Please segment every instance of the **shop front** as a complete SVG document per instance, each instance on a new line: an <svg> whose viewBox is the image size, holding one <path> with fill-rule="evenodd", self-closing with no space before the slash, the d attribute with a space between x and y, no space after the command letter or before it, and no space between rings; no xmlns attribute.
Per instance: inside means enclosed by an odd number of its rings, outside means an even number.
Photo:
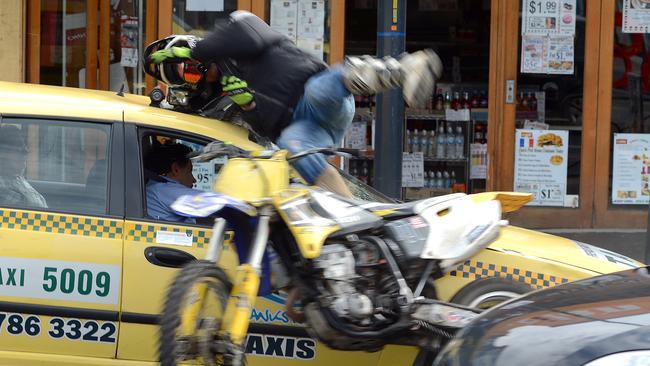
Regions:
<svg viewBox="0 0 650 366"><path fill-rule="evenodd" d="M645 2L636 0L478 0L408 0L405 12L394 15L405 20L405 51L432 48L440 55L446 68L429 104L421 109L406 108L403 117L393 122L403 125L402 164L402 198L407 200L435 196L456 191L512 190L532 192L536 199L511 220L526 227L563 228L645 228L650 174L650 123L646 118L650 105L644 104L650 90L650 63L645 62L648 47L644 24L650 24ZM235 9L251 10L306 49L334 65L346 55L377 54L378 12L377 1L357 0L282 1L270 0L234 0L212 1L188 0L26 0L27 25L25 73L28 82L130 92L144 95L155 83L141 72L138 57L144 45L173 33L205 34L216 21ZM361 158L343 162L346 171L373 185L375 152L383 148L375 134L375 98L358 98L358 112L345 144L366 151Z"/></svg>

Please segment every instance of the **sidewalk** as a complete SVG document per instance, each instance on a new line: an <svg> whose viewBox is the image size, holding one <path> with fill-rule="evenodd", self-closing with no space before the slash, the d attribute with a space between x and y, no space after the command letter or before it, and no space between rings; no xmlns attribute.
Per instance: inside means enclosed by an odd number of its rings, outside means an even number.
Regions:
<svg viewBox="0 0 650 366"><path fill-rule="evenodd" d="M645 257L645 250L646 230L623 230L601 229L577 229L573 230L567 229L544 229L539 231L541 231L590 244L606 249L611 250L643 262Z"/></svg>

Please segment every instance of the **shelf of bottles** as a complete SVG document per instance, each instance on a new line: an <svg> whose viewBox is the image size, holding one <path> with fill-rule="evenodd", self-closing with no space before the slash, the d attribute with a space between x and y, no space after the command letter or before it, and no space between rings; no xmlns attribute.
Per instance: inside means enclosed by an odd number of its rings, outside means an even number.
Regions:
<svg viewBox="0 0 650 366"><path fill-rule="evenodd" d="M403 188L403 196L405 200L418 199L446 194L453 192L478 192L485 189L485 179L470 179L470 168L474 161L486 163L487 156L473 156L469 145L473 143L487 144L487 92L477 90L467 91L443 92L439 90L432 98L427 108L421 109L406 108L404 150L406 152L422 152L424 165L424 186L420 188ZM374 165L374 115L375 103L374 96L367 97L355 96L356 111L353 126L357 134L355 138L346 137L344 146L360 149L360 156L343 160L343 168L350 174L372 186ZM447 109L456 111L469 109L469 120L461 121L447 119ZM357 139L354 147L350 145L351 140Z"/></svg>
<svg viewBox="0 0 650 366"><path fill-rule="evenodd" d="M484 189L485 185L484 179L470 179L471 164L478 163L481 157L475 156L470 148L471 143L483 144L487 143L487 96L485 92L467 91L443 92L439 89L426 110L416 110L408 109L406 113L404 151L410 153L419 152L423 153L424 173L423 188L403 188L403 196L405 200L419 199L457 192L475 192ZM454 120L447 117L464 114L452 113L465 110L469 111L463 115L470 117L465 120Z"/></svg>

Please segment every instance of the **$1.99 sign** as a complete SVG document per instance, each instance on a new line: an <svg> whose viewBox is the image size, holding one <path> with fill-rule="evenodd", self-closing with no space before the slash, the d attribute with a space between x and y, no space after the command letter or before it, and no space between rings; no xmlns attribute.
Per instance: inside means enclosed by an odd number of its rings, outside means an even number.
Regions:
<svg viewBox="0 0 650 366"><path fill-rule="evenodd" d="M2 257L0 261L0 296L10 296L51 299L108 304L117 304L120 280L120 266L78 262L57 261Z"/></svg>

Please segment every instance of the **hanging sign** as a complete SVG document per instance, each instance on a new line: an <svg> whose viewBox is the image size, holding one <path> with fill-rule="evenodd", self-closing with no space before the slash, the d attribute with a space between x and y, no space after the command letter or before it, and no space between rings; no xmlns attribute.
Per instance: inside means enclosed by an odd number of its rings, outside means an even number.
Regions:
<svg viewBox="0 0 650 366"><path fill-rule="evenodd" d="M514 185L515 191L533 193L533 199L528 205L543 206L564 206L566 192L568 145L568 131L556 130L528 130L516 129L515 170Z"/></svg>
<svg viewBox="0 0 650 366"><path fill-rule="evenodd" d="M624 33L650 33L650 0L624 0L623 6L622 23L622 29Z"/></svg>
<svg viewBox="0 0 650 366"><path fill-rule="evenodd" d="M613 204L646 204L650 203L650 134L638 134L620 133L614 135L613 164L612 187L612 195L611 199Z"/></svg>

